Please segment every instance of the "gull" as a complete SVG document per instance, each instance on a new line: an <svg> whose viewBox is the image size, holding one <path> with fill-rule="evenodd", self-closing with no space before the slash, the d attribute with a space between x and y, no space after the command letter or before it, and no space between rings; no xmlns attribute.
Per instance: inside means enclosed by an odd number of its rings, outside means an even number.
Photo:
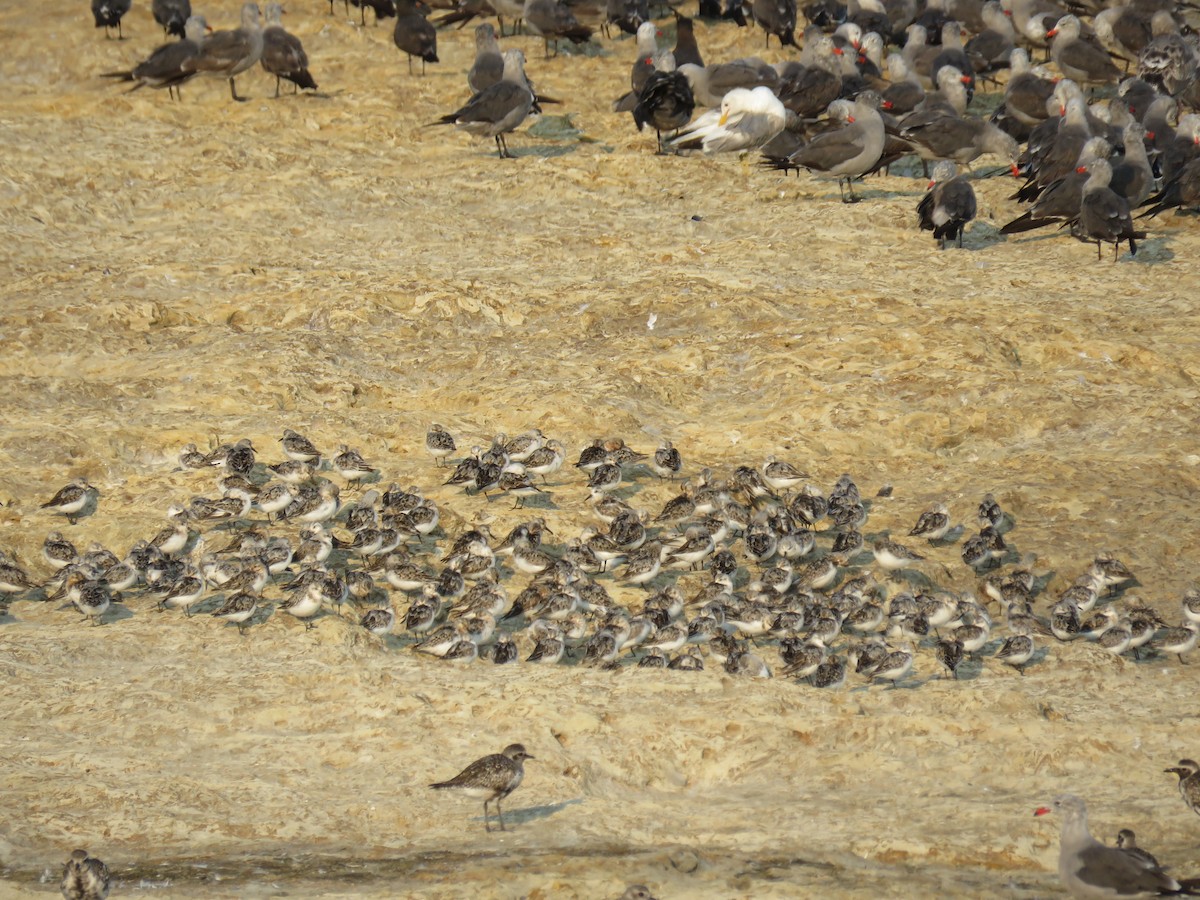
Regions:
<svg viewBox="0 0 1200 900"><path fill-rule="evenodd" d="M770 87L760 85L752 89L734 88L723 96L719 110L710 110L699 117L669 143L672 148L681 148L700 146L705 154L740 151L762 147L785 128L788 113Z"/></svg>
<svg viewBox="0 0 1200 900"><path fill-rule="evenodd" d="M535 100L524 73L524 53L511 48L504 53L505 64L503 80L475 94L463 107L429 125L451 124L471 134L495 138L499 158L516 158L508 149L503 135L513 131L522 124L532 110Z"/></svg>
<svg viewBox="0 0 1200 900"><path fill-rule="evenodd" d="M237 96L234 77L250 68L260 60L263 50L263 37L260 25L260 11L256 2L246 2L241 9L241 26L235 29L214 32L202 43L199 53L183 65L184 71L216 74L228 78L232 97L235 101L244 102L247 98Z"/></svg>
<svg viewBox="0 0 1200 900"><path fill-rule="evenodd" d="M1089 832L1085 802L1078 796L1067 794L1055 797L1050 807L1039 807L1033 815L1040 816L1055 812L1062 816L1058 870L1064 886L1071 895L1078 898L1138 897L1181 892L1181 884L1161 869L1121 849L1107 846L1095 840Z"/></svg>

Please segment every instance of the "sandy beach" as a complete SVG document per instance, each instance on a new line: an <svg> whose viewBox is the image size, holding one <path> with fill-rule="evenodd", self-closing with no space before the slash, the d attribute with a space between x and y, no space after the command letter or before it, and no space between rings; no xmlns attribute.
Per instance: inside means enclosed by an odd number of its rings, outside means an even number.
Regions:
<svg viewBox="0 0 1200 900"><path fill-rule="evenodd" d="M258 69L239 78L240 105L217 77L185 84L181 103L149 89L128 93L98 74L133 65L161 41L147 4L134 5L121 42L105 40L83 7L11 5L0 12L7 51L0 60L0 222L7 240L0 294L0 549L45 581L41 544L50 530L123 553L158 530L169 505L216 494L212 474L179 469L180 449L251 437L262 461L278 462L283 428L299 429L325 450L357 446L387 484L419 485L441 508L438 550L485 512L498 536L533 514L545 517L556 550L594 520L575 458L594 437L617 436L644 453L669 438L683 453L685 477L787 458L826 491L847 471L872 503L864 533L905 539L921 510L940 500L967 530L989 491L1012 517L1011 551L1039 576L1039 614L1102 552L1115 553L1137 576L1112 603L1147 602L1177 624L1182 593L1197 580L1195 495L1200 484L1200 323L1194 296L1200 235L1192 219L1158 216L1135 257L1115 263L1062 233L1007 239L997 229L1019 213L1013 178L975 178L980 210L962 249L939 252L913 212L926 186L910 165L861 185L864 203L842 206L835 182L762 170L753 158L664 157L610 103L627 89L632 40L595 40L594 52L542 60L541 38L517 37L539 90L564 102L508 139L517 160L497 160L493 143L427 124L466 101L471 30L439 32L440 63L411 78L390 32L311 0L284 19L303 40L320 95L272 99L274 80ZM785 678L737 679L711 663L701 672L443 663L330 612L310 631L287 615L258 615L246 634L205 614L187 618L135 590L95 628L58 603L18 597L1 619L0 892L15 898L54 896L63 859L84 846L113 868L115 897L342 897L617 898L628 883L646 882L658 898L1057 897L1058 822L1031 813L1062 791L1087 798L1099 839L1128 826L1178 877L1200 875L1199 823L1163 769L1200 752L1197 659L1114 657L1090 643L1042 639L1025 676L991 658L1005 631L951 681L925 645L899 688L853 676L835 692ZM460 452L535 427L563 442L569 462L526 511L448 486L423 447L433 421L455 434ZM506 833L484 832L480 802L426 787L517 740L532 754L523 784L505 803ZM952 545L928 548L914 578L981 597L980 582ZM759 32L697 23L706 57L785 56ZM99 488L97 509L74 525L38 507L75 476ZM654 516L680 489L643 471L618 496ZM646 593L606 574L599 578L619 605L638 609ZM236 2L204 9L214 28L235 26ZM697 572L665 575L690 596L708 581ZM514 597L528 580L504 568L504 587ZM778 647L757 650L779 676Z"/></svg>

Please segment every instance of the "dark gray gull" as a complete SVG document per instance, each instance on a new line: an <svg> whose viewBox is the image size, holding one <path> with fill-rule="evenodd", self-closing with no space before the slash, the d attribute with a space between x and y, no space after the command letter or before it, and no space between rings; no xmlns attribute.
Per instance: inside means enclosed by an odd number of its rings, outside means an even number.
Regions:
<svg viewBox="0 0 1200 900"><path fill-rule="evenodd" d="M661 132L677 130L687 124L693 114L695 103L688 81L679 71L672 69L653 71L643 86L632 112L635 123L640 131L648 124L655 128L658 144L658 154L665 153Z"/></svg>
<svg viewBox="0 0 1200 900"><path fill-rule="evenodd" d="M1131 255L1137 254L1136 239L1144 238L1146 233L1134 231L1128 203L1111 189L1112 165L1105 159L1098 159L1086 166L1089 177L1084 186L1076 232L1077 237L1086 242L1096 242L1099 260L1102 258L1102 243L1114 243L1114 262L1118 259L1120 242L1128 240Z"/></svg>
<svg viewBox="0 0 1200 900"><path fill-rule="evenodd" d="M106 38L111 38L110 29L115 26L118 30L118 41L123 39L121 20L131 7L131 0L92 0L91 6L96 28L105 27Z"/></svg>
<svg viewBox="0 0 1200 900"><path fill-rule="evenodd" d="M263 44L259 6L254 2L246 2L241 9L241 26L237 29L218 31L208 36L201 45L200 52L185 64L185 68L194 72L212 74L228 78L233 99L240 102L246 99L236 94L235 77L257 63L262 56Z"/></svg>
<svg viewBox="0 0 1200 900"><path fill-rule="evenodd" d="M1063 75L1082 85L1100 85L1115 84L1121 79L1121 73L1107 52L1096 45L1081 39L1081 22L1075 15L1065 15L1059 19L1054 28L1047 32L1047 37L1053 37L1050 54L1051 58Z"/></svg>
<svg viewBox="0 0 1200 900"><path fill-rule="evenodd" d="M543 37L545 58L550 58L550 43L554 41L554 56L558 55L558 40L565 38L576 44L588 43L593 32L589 26L580 23L570 8L560 0L525 0L523 11L523 20L526 27L531 33Z"/></svg>
<svg viewBox="0 0 1200 900"><path fill-rule="evenodd" d="M185 25L185 37L181 40L160 46L145 60L129 71L104 73L104 77L136 82L130 91L149 86L156 89L167 88L170 96L178 98L180 85L196 76L196 72L189 69L188 62L199 53L207 27L203 16L191 16Z"/></svg>
<svg viewBox="0 0 1200 900"><path fill-rule="evenodd" d="M1058 871L1064 886L1071 895L1082 900L1144 897L1191 892L1163 870L1118 848L1106 846L1092 837L1088 828L1086 803L1077 796L1068 794L1055 797L1050 807L1041 807L1034 812L1036 817L1054 812L1062 818Z"/></svg>
<svg viewBox="0 0 1200 900"><path fill-rule="evenodd" d="M656 60L660 59L661 54L657 44L658 27L652 22L644 22L638 28L636 36L636 46L637 56L632 66L630 82L632 89L613 102L613 112L631 112L638 101L641 91L647 80L657 67ZM676 67L672 56L671 71Z"/></svg>
<svg viewBox="0 0 1200 900"><path fill-rule="evenodd" d="M439 62L437 54L437 35L435 27L428 21L415 0L397 0L396 6L397 12L393 36L395 45L407 55L409 74L412 75L412 59L416 57L421 59L422 63L421 73L425 75L425 63L430 62L435 63Z"/></svg>
<svg viewBox="0 0 1200 900"><path fill-rule="evenodd" d="M961 249L964 227L976 216L977 202L973 188L966 179L958 175L954 162L940 160L933 168L929 191L919 203L917 209L921 229L932 231L941 249L945 248L947 239L956 240Z"/></svg>
<svg viewBox="0 0 1200 900"><path fill-rule="evenodd" d="M308 59L300 40L282 27L282 8L279 3L273 2L266 5L267 26L263 31L263 48L261 63L264 70L276 77L276 88L275 97L279 96L281 79L289 79L299 89L316 89L317 85L308 70Z"/></svg>
<svg viewBox="0 0 1200 900"><path fill-rule="evenodd" d="M431 125L451 124L474 135L494 137L500 158L513 158L507 147L504 135L520 126L533 108L535 97L528 85L524 70L524 53L519 50L511 49L504 52L505 66L504 75L501 81L476 94L460 109L445 116Z"/></svg>
<svg viewBox="0 0 1200 900"><path fill-rule="evenodd" d="M153 0L151 10L155 21L163 28L165 33L181 37L185 37L185 27L187 20L192 14L190 0Z"/></svg>
<svg viewBox="0 0 1200 900"><path fill-rule="evenodd" d="M885 126L878 110L879 96L873 92L863 92L855 101L837 100L829 106L830 115L844 123L843 127L821 134L786 158L779 168L801 168L837 176L842 203L854 203L861 199L853 193L852 181L873 169L882 157L885 144Z"/></svg>
<svg viewBox="0 0 1200 900"><path fill-rule="evenodd" d="M475 59L467 75L468 84L472 91L478 93L503 79L504 61L495 29L489 22L476 27L474 32L476 49Z"/></svg>

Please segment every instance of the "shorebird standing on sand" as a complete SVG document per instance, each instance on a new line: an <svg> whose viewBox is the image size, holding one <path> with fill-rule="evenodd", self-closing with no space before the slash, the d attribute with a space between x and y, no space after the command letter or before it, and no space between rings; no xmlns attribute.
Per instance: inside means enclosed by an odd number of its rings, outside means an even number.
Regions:
<svg viewBox="0 0 1200 900"><path fill-rule="evenodd" d="M490 832L491 828L488 819L488 804L494 801L500 830L505 830L500 802L520 785L524 775L523 762L534 757L527 754L522 744L510 744L501 753L488 755L477 760L453 778L444 782L434 783L429 786L436 789L459 789L469 796L484 799L485 829Z"/></svg>

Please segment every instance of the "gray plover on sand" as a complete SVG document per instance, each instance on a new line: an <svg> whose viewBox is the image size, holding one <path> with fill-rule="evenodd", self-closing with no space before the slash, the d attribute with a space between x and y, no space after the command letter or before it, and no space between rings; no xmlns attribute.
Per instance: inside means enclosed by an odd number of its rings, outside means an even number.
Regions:
<svg viewBox="0 0 1200 900"><path fill-rule="evenodd" d="M42 504L40 508L49 510L50 512L66 516L70 524L74 525L80 512L84 509L87 504L91 493L96 490L83 477L74 480L62 488L48 501Z"/></svg>
<svg viewBox="0 0 1200 900"><path fill-rule="evenodd" d="M90 856L85 849L76 849L64 865L60 887L63 897L67 900L103 900L109 893L111 880L108 868L102 861Z"/></svg>
<svg viewBox="0 0 1200 900"><path fill-rule="evenodd" d="M1190 759L1181 759L1176 766L1163 770L1177 775L1179 779L1178 788L1183 799L1190 809L1200 815L1200 764Z"/></svg>
<svg viewBox="0 0 1200 900"><path fill-rule="evenodd" d="M477 760L450 780L431 784L430 787L437 789L457 789L469 796L484 801L485 829L490 832L491 828L488 816L488 805L494 801L500 830L505 830L500 801L513 792L521 783L524 773L523 764L525 760L534 759L526 751L522 744L510 744L501 753L489 755Z"/></svg>

